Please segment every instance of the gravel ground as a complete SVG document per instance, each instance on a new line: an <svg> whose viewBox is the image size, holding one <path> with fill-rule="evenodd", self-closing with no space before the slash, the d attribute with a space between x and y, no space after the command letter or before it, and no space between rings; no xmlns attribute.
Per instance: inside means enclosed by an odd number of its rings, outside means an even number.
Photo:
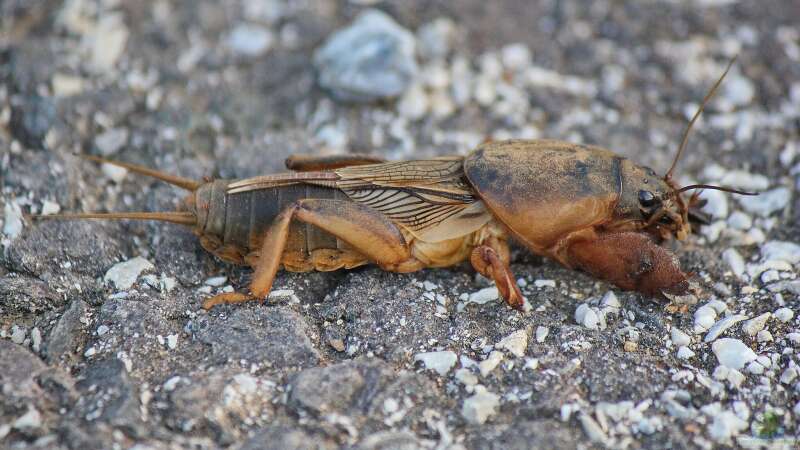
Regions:
<svg viewBox="0 0 800 450"><path fill-rule="evenodd" d="M0 4L0 235L0 448L222 448L712 448L717 446L795 448L800 431L800 320L800 197L800 3L793 1L739 2L539 1L236 1L7 0ZM688 116L734 54L739 59L694 132L678 172L681 181L714 182L765 193L753 200L707 191L712 224L674 248L686 270L695 272L702 291L696 304L676 311L516 249L512 267L533 310L522 315L499 302L489 283L464 266L398 276L369 267L348 272L280 274L268 302L204 310L198 306L207 294L245 285L251 271L226 265L203 252L188 230L162 223L27 222L22 214L64 211L168 210L182 195L177 189L70 156L79 151L147 165L188 177L241 177L278 171L289 153L369 152L396 159L465 153L487 138L546 137L603 145L663 173L669 165Z"/></svg>

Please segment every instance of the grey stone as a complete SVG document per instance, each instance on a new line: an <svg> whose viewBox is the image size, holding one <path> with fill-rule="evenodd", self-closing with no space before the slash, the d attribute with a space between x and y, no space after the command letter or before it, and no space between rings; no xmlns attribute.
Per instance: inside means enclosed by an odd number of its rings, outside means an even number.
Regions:
<svg viewBox="0 0 800 450"><path fill-rule="evenodd" d="M319 84L339 100L365 102L386 98L396 97L402 94L417 74L418 69L415 57L415 37L407 30L398 25L391 17L378 10L368 10L361 13L350 26L333 34L314 54L314 63L317 69Z"/></svg>
<svg viewBox="0 0 800 450"><path fill-rule="evenodd" d="M82 321L88 312L88 305L81 300L77 299L71 302L69 306L61 316L56 324L47 336L46 341L45 351L48 361L52 362L57 361L63 356L68 354L74 350L85 335L82 331L83 327Z"/></svg>
<svg viewBox="0 0 800 450"><path fill-rule="evenodd" d="M11 121L11 131L14 137L28 147L41 150L45 148L44 138L53 125L56 119L56 109L52 99L35 95L28 98L23 99L19 104L12 108Z"/></svg>
<svg viewBox="0 0 800 450"><path fill-rule="evenodd" d="M88 366L82 372L76 388L83 394L75 407L81 416L108 423L136 436L142 435L144 423L141 414L138 388L126 371L124 363L115 357L96 360Z"/></svg>
<svg viewBox="0 0 800 450"><path fill-rule="evenodd" d="M317 367L304 370L294 377L290 383L291 389L289 400L291 404L320 414L335 412L344 413L354 406L361 395L375 392L380 389L382 383L386 383L387 371L384 365L362 361L353 361L326 367ZM372 399L361 399L368 402Z"/></svg>
<svg viewBox="0 0 800 450"><path fill-rule="evenodd" d="M4 339L0 339L0 387L3 392L12 390L17 395L23 397L32 397L40 395L41 391L35 379L38 376L48 368L41 360L28 350L22 346L13 343Z"/></svg>
<svg viewBox="0 0 800 450"><path fill-rule="evenodd" d="M14 313L31 313L38 314L46 311L50 311L59 307L64 303L62 296L51 290L47 283L37 279L18 275L20 274L10 274L5 276L0 276L0 311L7 314Z"/></svg>
<svg viewBox="0 0 800 450"><path fill-rule="evenodd" d="M271 307L234 305L227 316L214 314L199 317L194 325L195 336L202 342L210 345L214 358L220 362L246 360L270 365L274 367L307 367L317 364L320 358L320 354L310 339L312 332L305 317L286 307Z"/></svg>
<svg viewBox="0 0 800 450"><path fill-rule="evenodd" d="M406 431L382 431L366 437L355 448L359 450L421 450L429 448L431 443L424 443L413 434Z"/></svg>
<svg viewBox="0 0 800 450"><path fill-rule="evenodd" d="M315 436L308 433L299 428L295 428L286 426L273 426L257 431L254 436L246 440L241 446L237 447L240 450L324 450L337 448L337 446L319 436Z"/></svg>

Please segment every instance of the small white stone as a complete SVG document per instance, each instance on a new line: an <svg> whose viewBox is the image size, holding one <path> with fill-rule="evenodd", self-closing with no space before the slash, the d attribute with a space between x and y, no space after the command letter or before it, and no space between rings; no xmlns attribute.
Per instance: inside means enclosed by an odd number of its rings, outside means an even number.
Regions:
<svg viewBox="0 0 800 450"><path fill-rule="evenodd" d="M600 304L603 309L609 308L609 309L618 311L622 306L616 294L612 291L608 291L603 297Z"/></svg>
<svg viewBox="0 0 800 450"><path fill-rule="evenodd" d="M674 326L673 326L671 330L671 339L674 345L678 347L682 347L687 346L691 343L691 337L686 333Z"/></svg>
<svg viewBox="0 0 800 450"><path fill-rule="evenodd" d="M549 333L549 328L544 326L538 326L535 333L535 338L538 344L539 343L543 343L547 337Z"/></svg>
<svg viewBox="0 0 800 450"><path fill-rule="evenodd" d="M707 305L703 305L695 311L694 316L694 333L701 333L707 330L713 326L716 320L717 313L713 308Z"/></svg>
<svg viewBox="0 0 800 450"><path fill-rule="evenodd" d="M159 281L160 290L168 293L172 291L177 285L177 281L174 277L162 276Z"/></svg>
<svg viewBox="0 0 800 450"><path fill-rule="evenodd" d="M128 173L128 169L113 164L107 163L103 163L101 166L101 170L104 175L109 179L118 184L124 180Z"/></svg>
<svg viewBox="0 0 800 450"><path fill-rule="evenodd" d="M226 39L226 45L234 52L240 55L250 57L259 55L267 51L273 44L274 38L271 32L266 28L258 25L248 24L239 24L230 33Z"/></svg>
<svg viewBox="0 0 800 450"><path fill-rule="evenodd" d="M576 308L575 315L575 319L577 323L589 329L598 329L599 324L600 320L596 312L587 304L583 303Z"/></svg>
<svg viewBox="0 0 800 450"><path fill-rule="evenodd" d="M84 82L83 78L71 75L59 73L53 75L51 82L54 96L59 97L67 97L81 93L84 88Z"/></svg>
<svg viewBox="0 0 800 450"><path fill-rule="evenodd" d="M102 336L106 334L110 329L108 326L104 325L99 325L96 331L96 332L98 336Z"/></svg>
<svg viewBox="0 0 800 450"><path fill-rule="evenodd" d="M116 264L107 271L104 277L104 282L110 282L119 290L126 290L131 288L141 273L147 270L153 270L156 268L149 261L141 257L136 257L127 261Z"/></svg>
<svg viewBox="0 0 800 450"><path fill-rule="evenodd" d="M41 214L46 215L57 214L60 210L60 205L57 203L48 200L44 200L42 204L42 209Z"/></svg>
<svg viewBox="0 0 800 450"><path fill-rule="evenodd" d="M517 357L523 357L527 348L528 342L528 335L526 329L520 329L508 335L495 345L495 348L500 349L505 349Z"/></svg>
<svg viewBox="0 0 800 450"><path fill-rule="evenodd" d="M3 234L11 240L15 239L21 232L23 228L23 217L21 209L16 202L10 200L5 202L4 211Z"/></svg>
<svg viewBox="0 0 800 450"><path fill-rule="evenodd" d="M762 283L767 284L777 281L781 279L780 273L776 270L767 270L762 273L760 277Z"/></svg>
<svg viewBox="0 0 800 450"><path fill-rule="evenodd" d="M111 155L117 152L127 143L128 139L129 133L127 128L112 128L96 136L94 140L95 147L105 156Z"/></svg>
<svg viewBox="0 0 800 450"><path fill-rule="evenodd" d="M764 217L769 217L772 213L783 210L788 204L791 197L791 193L789 189L785 187L780 187L769 191L763 192L758 196L741 196L738 200L742 207L749 212Z"/></svg>
<svg viewBox="0 0 800 450"><path fill-rule="evenodd" d="M489 287L470 294L466 303L484 304L499 299L499 294L497 287Z"/></svg>
<svg viewBox="0 0 800 450"><path fill-rule="evenodd" d="M745 262L742 256L733 248L727 248L722 254L722 258L729 266L736 277L741 279L745 272Z"/></svg>
<svg viewBox="0 0 800 450"><path fill-rule="evenodd" d="M433 370L442 376L446 375L455 364L457 360L457 355L451 351L437 351L433 352L429 352L419 353L415 355L414 360L422 362L426 369Z"/></svg>
<svg viewBox="0 0 800 450"><path fill-rule="evenodd" d="M774 340L772 335L770 331L766 330L762 330L757 333L757 334L756 338L758 342L771 342Z"/></svg>
<svg viewBox="0 0 800 450"><path fill-rule="evenodd" d="M13 426L16 429L21 430L25 430L36 429L41 427L42 421L41 415L36 408L31 407L27 412L15 420Z"/></svg>
<svg viewBox="0 0 800 450"><path fill-rule="evenodd" d="M708 428L709 436L717 442L722 443L727 443L730 439L732 437L737 435L748 427L748 422L743 420L730 411L723 411L713 416L713 421Z"/></svg>
<svg viewBox="0 0 800 450"><path fill-rule="evenodd" d="M84 353L84 356L88 358L96 354L97 352L97 351L96 347L92 346L93 347L89 347Z"/></svg>
<svg viewBox="0 0 800 450"><path fill-rule="evenodd" d="M776 318L782 322L786 323L792 320L794 316L794 311L788 308L784 307L777 310L773 313Z"/></svg>
<svg viewBox="0 0 800 450"><path fill-rule="evenodd" d="M99 72L107 72L113 70L117 62L122 55L128 40L129 33L121 14L108 14L102 17L92 31L84 41L90 50L90 66L95 70Z"/></svg>
<svg viewBox="0 0 800 450"><path fill-rule="evenodd" d="M164 383L163 386L164 391L169 392L173 391L177 386L178 384L182 379L180 376L173 376Z"/></svg>
<svg viewBox="0 0 800 450"><path fill-rule="evenodd" d="M739 370L744 367L747 363L756 359L757 355L746 345L741 340L730 338L723 338L715 341L712 345L712 349L720 364L726 367Z"/></svg>
<svg viewBox="0 0 800 450"><path fill-rule="evenodd" d="M494 81L487 77L482 76L477 79L474 90L474 97L479 104L483 106L488 106L493 103L497 95Z"/></svg>
<svg viewBox="0 0 800 450"><path fill-rule="evenodd" d="M592 442L600 444L605 447L608 437L600 426L589 414L581 413L579 416L579 420L586 435Z"/></svg>
<svg viewBox="0 0 800 450"><path fill-rule="evenodd" d="M212 277L205 280L204 284L208 286L217 287L219 287L223 285L227 282L227 277L225 276L218 276L216 277Z"/></svg>
<svg viewBox="0 0 800 450"><path fill-rule="evenodd" d="M424 117L429 109L429 99L423 87L418 84L415 84L409 87L398 102L397 107L400 115L410 120L418 120Z"/></svg>
<svg viewBox="0 0 800 450"><path fill-rule="evenodd" d="M786 261L791 264L796 264L800 263L800 245L792 242L784 241L770 241L763 244L760 249L761 257L763 261L776 260Z"/></svg>
<svg viewBox="0 0 800 450"><path fill-rule="evenodd" d="M501 60L506 69L514 71L526 68L530 66L532 57L529 49L526 45L519 43L504 46L501 51Z"/></svg>
<svg viewBox="0 0 800 450"><path fill-rule="evenodd" d="M798 368L795 366L793 366L788 368L781 374L780 381L782 384L786 384L788 385L793 383L798 376Z"/></svg>
<svg viewBox="0 0 800 450"><path fill-rule="evenodd" d="M686 346L682 346L678 349L677 353L677 357L681 359L689 359L694 357L696 353Z"/></svg>
<svg viewBox="0 0 800 450"><path fill-rule="evenodd" d="M472 373L469 369L461 368L455 371L455 379L465 386L474 386L478 384L478 380L477 376Z"/></svg>
<svg viewBox="0 0 800 450"><path fill-rule="evenodd" d="M526 358L526 361L524 367L525 369L534 370L538 368L539 364L539 360L536 358Z"/></svg>
<svg viewBox="0 0 800 450"><path fill-rule="evenodd" d="M33 352L39 352L41 347L42 340L42 336L41 332L38 327L34 327L31 331L31 344Z"/></svg>
<svg viewBox="0 0 800 450"><path fill-rule="evenodd" d="M729 226L735 229L742 230L747 230L751 228L753 223L752 218L748 215L740 211L735 211L728 217L727 222Z"/></svg>
<svg viewBox="0 0 800 450"><path fill-rule="evenodd" d="M755 375L759 375L763 374L765 370L764 366L763 366L756 361L753 361L747 364L747 371L750 373Z"/></svg>
<svg viewBox="0 0 800 450"><path fill-rule="evenodd" d="M724 219L728 216L729 210L728 199L726 194L720 191L714 190L705 190L700 194L700 198L707 201L706 205L703 206L702 211L710 215L715 219Z"/></svg>
<svg viewBox="0 0 800 450"><path fill-rule="evenodd" d="M490 373L503 361L504 357L503 353L498 351L492 351L489 356L478 364L481 376L486 377Z"/></svg>
<svg viewBox="0 0 800 450"><path fill-rule="evenodd" d="M469 423L479 425L485 423L488 418L495 414L500 403L500 397L488 391L482 386L475 386L475 394L464 401L462 408L462 415Z"/></svg>
<svg viewBox="0 0 800 450"><path fill-rule="evenodd" d="M765 176L758 174L754 174L741 170L732 170L734 171L729 171L721 178L720 183L721 185L749 191L761 191L766 190L769 186L769 179Z"/></svg>
<svg viewBox="0 0 800 450"><path fill-rule="evenodd" d="M769 311L754 318L747 321L743 323L742 329L747 335L752 336L756 336L758 332L762 330L771 316L772 315Z"/></svg>
<svg viewBox="0 0 800 450"><path fill-rule="evenodd" d="M786 338L794 345L800 344L800 333L796 332L786 333Z"/></svg>
<svg viewBox="0 0 800 450"><path fill-rule="evenodd" d="M723 332L737 323L741 321L746 319L746 317L742 315L732 315L722 319L718 321L709 329L707 334L704 339L704 342L707 343L711 342L718 338Z"/></svg>
<svg viewBox="0 0 800 450"><path fill-rule="evenodd" d="M18 325L12 325L11 341L14 343L20 345L24 343L27 332L24 327L16 326Z"/></svg>
<svg viewBox="0 0 800 450"><path fill-rule="evenodd" d="M167 336L166 341L167 347L174 350L177 346L178 342L178 335L176 334L172 334Z"/></svg>
<svg viewBox="0 0 800 450"><path fill-rule="evenodd" d="M549 279L538 279L533 281L536 288L542 289L540 288L548 287L555 288L556 284L555 280Z"/></svg>

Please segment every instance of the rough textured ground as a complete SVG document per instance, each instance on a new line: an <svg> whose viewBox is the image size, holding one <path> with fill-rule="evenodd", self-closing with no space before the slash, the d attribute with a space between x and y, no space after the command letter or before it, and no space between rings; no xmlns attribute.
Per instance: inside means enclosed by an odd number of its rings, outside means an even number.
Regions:
<svg viewBox="0 0 800 450"><path fill-rule="evenodd" d="M793 1L742 2L723 0L689 2L578 1L234 1L11 0L0 3L0 239L0 447L9 448L569 448L710 448L714 446L795 448L800 418L798 368L800 284L800 201L797 193L800 162L800 3ZM722 182L770 193L748 204L724 195L708 195L715 223L675 248L686 270L696 272L704 293L686 312L672 312L636 294L623 293L519 250L512 265L534 310L523 316L497 301L468 303L469 296L489 286L466 266L399 276L370 268L327 274L280 274L269 302L202 311L198 306L209 291L245 285L249 271L228 266L204 253L188 231L165 223L20 222L21 212L172 209L182 193L172 187L93 165L70 156L74 152L99 154L191 177L241 177L280 170L285 156L295 152L372 152L394 159L466 152L485 138L548 137L602 145L662 172L668 167L686 120L732 55L740 55L720 94L696 128L678 172L683 181ZM417 80L400 98L362 104L337 102L316 84L312 54L331 33L348 25L370 3L416 35ZM103 280L110 268L139 256L151 264L124 290ZM704 342L713 323L724 332L713 344ZM743 321L771 312L764 324ZM717 356L715 346L734 354Z"/></svg>

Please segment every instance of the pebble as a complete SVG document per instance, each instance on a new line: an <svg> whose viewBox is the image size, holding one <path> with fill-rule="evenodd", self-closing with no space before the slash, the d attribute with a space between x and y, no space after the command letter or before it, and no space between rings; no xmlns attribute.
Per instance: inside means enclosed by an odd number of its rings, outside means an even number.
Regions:
<svg viewBox="0 0 800 450"><path fill-rule="evenodd" d="M738 370L744 367L747 363L756 359L757 355L746 345L741 340L730 338L723 338L715 341L712 345L712 349L720 364L729 368Z"/></svg>
<svg viewBox="0 0 800 450"><path fill-rule="evenodd" d="M469 294L469 296L466 303L473 303L481 305L489 302L497 300L499 297L499 290L495 287L488 287L490 288L485 288L473 293Z"/></svg>
<svg viewBox="0 0 800 450"><path fill-rule="evenodd" d="M703 305L694 312L694 330L695 334L701 333L712 327L716 321L717 313L713 308L708 305Z"/></svg>
<svg viewBox="0 0 800 450"><path fill-rule="evenodd" d="M124 180L127 175L128 171L126 168L118 166L113 164L107 163L103 163L101 166L101 170L104 175L109 179L118 184Z"/></svg>
<svg viewBox="0 0 800 450"><path fill-rule="evenodd" d="M40 428L42 424L42 418L40 414L36 408L30 407L27 412L15 420L13 426L15 429L22 430L27 430Z"/></svg>
<svg viewBox="0 0 800 450"><path fill-rule="evenodd" d="M733 170L725 173L720 180L720 185L727 186L748 191L765 191L769 186L769 180L766 176L758 174L754 174L741 170Z"/></svg>
<svg viewBox="0 0 800 450"><path fill-rule="evenodd" d="M170 378L163 384L163 387L164 391L169 392L173 391L181 381L183 379L179 376L174 376Z"/></svg>
<svg viewBox="0 0 800 450"><path fill-rule="evenodd" d="M576 308L575 315L575 319L577 323L589 329L595 330L599 328L600 319L596 311L587 304L583 303Z"/></svg>
<svg viewBox="0 0 800 450"><path fill-rule="evenodd" d="M429 110L429 99L423 87L418 84L415 84L408 88L397 104L398 113L402 116L410 120L418 120L423 118Z"/></svg>
<svg viewBox="0 0 800 450"><path fill-rule="evenodd" d="M784 209L788 204L791 197L791 193L789 189L785 187L780 187L769 191L763 192L758 196L739 196L739 202L746 211L764 217L768 217L773 213Z"/></svg>
<svg viewBox="0 0 800 450"><path fill-rule="evenodd" d="M41 214L46 215L57 214L60 210L60 204L47 200L42 201L42 209Z"/></svg>
<svg viewBox="0 0 800 450"><path fill-rule="evenodd" d="M762 330L765 326L772 314L770 312L766 312L752 319L748 320L743 324L742 329L747 335L752 336L756 336L758 332Z"/></svg>
<svg viewBox="0 0 800 450"><path fill-rule="evenodd" d="M757 334L756 338L757 342L771 342L774 340L772 335L770 331L766 330L762 330L757 333Z"/></svg>
<svg viewBox="0 0 800 450"><path fill-rule="evenodd" d="M27 334L25 328L15 325L12 326L11 341L14 343L20 345L24 343L26 335Z"/></svg>
<svg viewBox="0 0 800 450"><path fill-rule="evenodd" d="M128 141L129 132L127 128L112 128L96 136L95 135L94 144L97 149L102 155L107 156L113 155L121 149Z"/></svg>
<svg viewBox="0 0 800 450"><path fill-rule="evenodd" d="M368 9L358 15L352 24L330 36L322 46L315 51L313 61L319 75L319 84L330 92L336 98L344 101L367 102L380 99L396 97L402 94L417 76L418 68L415 58L415 38L410 32L399 25L388 15L376 9Z"/></svg>
<svg viewBox="0 0 800 450"><path fill-rule="evenodd" d="M800 333L796 332L786 333L786 338L794 345L800 344Z"/></svg>
<svg viewBox="0 0 800 450"><path fill-rule="evenodd" d="M702 211L710 215L715 219L724 219L729 215L728 194L717 190L705 190L700 194L700 198L707 200L707 204L703 206Z"/></svg>
<svg viewBox="0 0 800 450"><path fill-rule="evenodd" d="M452 20L448 18L439 18L431 22L422 25L417 32L417 39L421 55L431 59L442 59L446 57L450 51L455 35L456 27Z"/></svg>
<svg viewBox="0 0 800 450"><path fill-rule="evenodd" d="M747 319L747 317L740 315L731 315L720 320L715 323L708 331L704 339L704 343L709 343L713 341L719 337L723 332L737 323L743 320Z"/></svg>
<svg viewBox="0 0 800 450"><path fill-rule="evenodd" d="M51 79L51 83L54 96L59 97L67 97L79 94L84 90L84 82L83 78L67 74L55 73Z"/></svg>
<svg viewBox="0 0 800 450"><path fill-rule="evenodd" d="M503 353L498 351L492 351L489 356L478 364L481 376L486 377L490 373L503 361L504 357Z"/></svg>
<svg viewBox="0 0 800 450"><path fill-rule="evenodd" d="M457 355L451 351L438 351L434 352L429 352L419 353L414 356L414 361L422 362L426 369L433 370L442 376L446 375L455 364L457 360Z"/></svg>
<svg viewBox="0 0 800 450"><path fill-rule="evenodd" d="M525 44L519 43L507 45L501 49L501 60L506 69L513 71L517 71L526 68L531 65L532 57L530 50Z"/></svg>
<svg viewBox="0 0 800 450"><path fill-rule="evenodd" d="M743 258L738 251L733 248L727 248L722 254L722 258L729 266L736 277L741 279L745 272L746 267L745 262Z"/></svg>
<svg viewBox="0 0 800 450"><path fill-rule="evenodd" d="M686 346L682 346L678 349L677 353L677 357L681 359L689 359L695 356L695 352L690 349Z"/></svg>
<svg viewBox="0 0 800 450"><path fill-rule="evenodd" d="M21 209L17 203L13 201L6 201L4 208L4 215L3 234L11 240L15 239L21 232L23 228L23 217Z"/></svg>
<svg viewBox="0 0 800 450"><path fill-rule="evenodd" d="M524 356L528 345L528 335L526 329L520 329L508 335L495 345L495 349L505 349L515 356L519 358Z"/></svg>
<svg viewBox="0 0 800 450"><path fill-rule="evenodd" d="M90 64L93 69L98 72L108 72L113 70L124 51L129 35L128 28L125 26L122 14L107 14L100 19L93 31L86 41L90 49Z"/></svg>
<svg viewBox="0 0 800 450"><path fill-rule="evenodd" d="M475 387L475 394L469 398L465 399L462 408L462 415L469 423L479 425L485 423L487 419L496 413L500 403L500 397L488 391L480 384Z"/></svg>
<svg viewBox="0 0 800 450"><path fill-rule="evenodd" d="M793 366L788 368L781 374L780 381L783 384L790 384L796 380L798 376L798 368L795 366Z"/></svg>
<svg viewBox="0 0 800 450"><path fill-rule="evenodd" d="M748 427L748 422L740 418L731 411L723 411L713 416L713 421L708 428L709 437L720 443L725 443L729 441L731 437L737 435Z"/></svg>
<svg viewBox="0 0 800 450"><path fill-rule="evenodd" d="M227 277L225 276L220 276L216 277L212 277L205 280L204 284L213 287L219 287L223 285L227 282Z"/></svg>
<svg viewBox="0 0 800 450"><path fill-rule="evenodd" d="M251 24L238 24L228 35L225 41L227 47L237 54L246 57L253 57L258 56L266 52L273 44L274 38L270 30L262 26Z"/></svg>
<svg viewBox="0 0 800 450"><path fill-rule="evenodd" d="M104 325L99 325L96 331L96 332L98 336L102 336L109 332L110 330L110 328L108 326Z"/></svg>
<svg viewBox="0 0 800 450"><path fill-rule="evenodd" d="M540 289L546 287L556 288L556 284L555 280L549 279L537 279L533 281L535 286L536 287Z"/></svg>
<svg viewBox="0 0 800 450"><path fill-rule="evenodd" d="M752 217L740 211L735 211L728 217L727 221L728 225L733 228L739 230L747 230L751 228L753 223Z"/></svg>
<svg viewBox="0 0 800 450"><path fill-rule="evenodd" d="M11 131L14 137L23 144L28 147L36 149L45 149L46 136L57 119L56 107L53 99L34 95L24 99L20 105L12 107L11 114ZM9 150L4 150L4 154Z"/></svg>
<svg viewBox="0 0 800 450"><path fill-rule="evenodd" d="M791 321L794 316L794 312L790 309L785 307L777 310L773 313L775 317L779 320L784 323Z"/></svg>
<svg viewBox="0 0 800 450"><path fill-rule="evenodd" d="M539 343L543 343L547 337L549 333L549 328L544 326L538 326L535 332L535 338L538 344Z"/></svg>
<svg viewBox="0 0 800 450"><path fill-rule="evenodd" d="M680 347L687 346L691 343L691 337L686 333L676 327L672 327L671 332L671 337L672 343L676 346Z"/></svg>
<svg viewBox="0 0 800 450"><path fill-rule="evenodd" d="M119 290L123 291L131 288L141 273L147 270L153 270L156 268L149 261L141 257L136 257L127 261L116 264L107 271L104 277L104 282L110 282Z"/></svg>
<svg viewBox="0 0 800 450"><path fill-rule="evenodd" d="M478 384L478 378L470 370L465 368L457 369L454 376L457 381L458 381L465 386L474 386Z"/></svg>
<svg viewBox="0 0 800 450"><path fill-rule="evenodd" d="M173 349L173 350L177 347L178 341L178 335L176 334L172 334L167 336L166 340L166 344L169 349Z"/></svg>
<svg viewBox="0 0 800 450"><path fill-rule="evenodd" d="M42 339L42 335L40 330L38 327L34 327L31 331L31 344L33 352L39 352L41 348Z"/></svg>
<svg viewBox="0 0 800 450"><path fill-rule="evenodd" d="M604 311L618 313L622 306L616 294L612 291L608 291L603 297L600 303L600 305Z"/></svg>
<svg viewBox="0 0 800 450"><path fill-rule="evenodd" d="M755 375L759 375L763 374L765 370L764 366L757 362L758 361L753 361L749 363L748 362L747 368L748 372Z"/></svg>
<svg viewBox="0 0 800 450"><path fill-rule="evenodd" d="M800 244L786 241L768 241L761 246L760 251L761 257L763 261L776 260L786 261L791 264L796 264L800 263Z"/></svg>

